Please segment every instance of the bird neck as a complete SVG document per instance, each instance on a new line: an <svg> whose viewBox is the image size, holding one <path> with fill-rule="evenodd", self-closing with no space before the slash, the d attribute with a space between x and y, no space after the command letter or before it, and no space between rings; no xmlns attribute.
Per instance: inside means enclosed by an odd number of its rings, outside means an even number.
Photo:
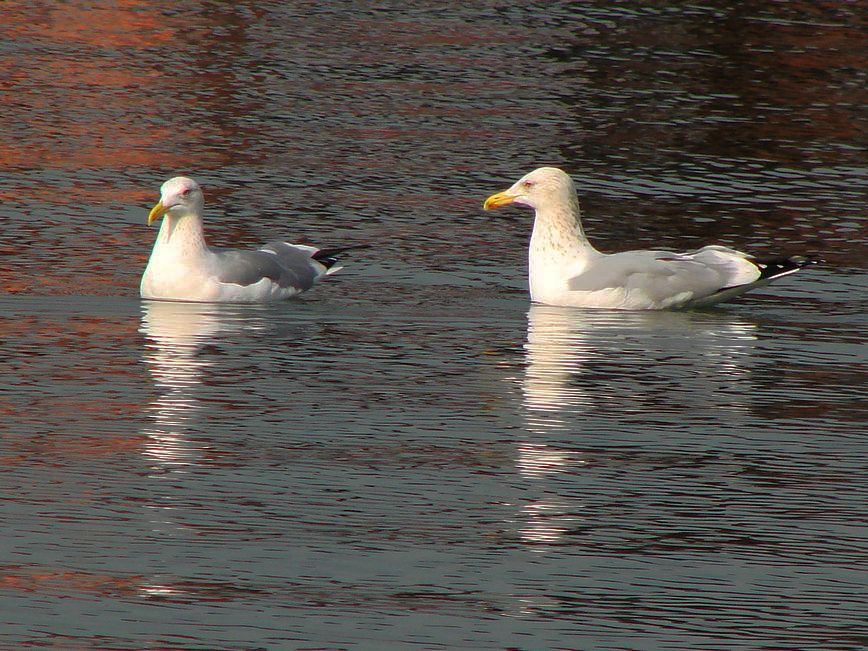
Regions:
<svg viewBox="0 0 868 651"><path fill-rule="evenodd" d="M578 200L574 196L570 201L556 206L541 206L537 208L530 246L530 256L541 255L557 264L561 264L565 261L583 257L595 251L585 235L581 224Z"/></svg>
<svg viewBox="0 0 868 651"><path fill-rule="evenodd" d="M203 224L201 215L194 213L189 213L179 216L165 215L157 239L157 247L164 249L170 249L189 255L195 255L207 249L204 236Z"/></svg>
<svg viewBox="0 0 868 651"><path fill-rule="evenodd" d="M599 254L588 241L583 231L580 221L580 213L577 198L569 201L560 202L555 206L542 206L537 208L533 231L530 242L528 264L529 287L532 300L539 302L554 302L564 290L569 278L581 272L587 264L589 259Z"/></svg>

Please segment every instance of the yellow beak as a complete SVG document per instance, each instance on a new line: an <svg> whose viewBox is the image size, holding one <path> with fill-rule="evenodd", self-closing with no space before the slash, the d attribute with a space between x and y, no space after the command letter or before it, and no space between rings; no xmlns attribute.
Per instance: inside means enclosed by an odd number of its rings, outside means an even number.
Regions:
<svg viewBox="0 0 868 651"><path fill-rule="evenodd" d="M148 216L148 225L150 225L155 221L159 219L166 213L168 209L164 207L161 201L152 208Z"/></svg>
<svg viewBox="0 0 868 651"><path fill-rule="evenodd" d="M483 207L485 211L514 203L516 196L509 194L509 191L503 191L489 196L485 201Z"/></svg>

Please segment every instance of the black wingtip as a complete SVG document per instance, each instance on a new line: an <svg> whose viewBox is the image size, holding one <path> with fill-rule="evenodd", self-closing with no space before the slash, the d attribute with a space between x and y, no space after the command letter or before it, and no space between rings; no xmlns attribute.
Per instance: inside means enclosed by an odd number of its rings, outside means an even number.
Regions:
<svg viewBox="0 0 868 651"><path fill-rule="evenodd" d="M353 250L371 248L372 244L359 244L340 247L334 247L321 249L314 253L311 258L322 264L327 268L330 268L338 262L338 256L345 252Z"/></svg>
<svg viewBox="0 0 868 651"><path fill-rule="evenodd" d="M757 260L755 264L761 270L760 280L765 279L769 279L792 273L805 267L824 262L817 254L801 255L761 260Z"/></svg>

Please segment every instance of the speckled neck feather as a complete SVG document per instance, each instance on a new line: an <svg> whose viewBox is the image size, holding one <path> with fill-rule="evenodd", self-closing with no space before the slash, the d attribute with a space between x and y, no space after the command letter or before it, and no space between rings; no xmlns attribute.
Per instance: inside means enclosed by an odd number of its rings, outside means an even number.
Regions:
<svg viewBox="0 0 868 651"><path fill-rule="evenodd" d="M557 205L544 205L537 209L531 241L531 255L536 253L565 258L574 259L594 250L584 233L580 220L580 210L577 197L571 196L568 202Z"/></svg>

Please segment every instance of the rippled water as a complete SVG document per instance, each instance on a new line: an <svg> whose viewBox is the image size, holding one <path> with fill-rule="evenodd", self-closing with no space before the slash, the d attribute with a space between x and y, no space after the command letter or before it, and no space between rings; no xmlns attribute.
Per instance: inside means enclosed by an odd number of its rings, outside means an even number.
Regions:
<svg viewBox="0 0 868 651"><path fill-rule="evenodd" d="M0 548L0 645L4 648L845 649L866 645L865 370L866 31L856 3L466 3L460 9L419 2L372 9L368 3L182 2L12 3L3 3L0 25L0 488L4 534ZM761 253L814 251L826 262L713 312L616 313L530 306L523 277L530 216L519 210L483 215L481 200L539 164L560 164L580 184L588 233L603 250L640 246L688 247L714 241ZM136 288L155 233L143 223L165 177L193 174L205 187L212 244L253 246L278 236L315 244L378 242L304 299L274 306L223 306L141 302Z"/></svg>

